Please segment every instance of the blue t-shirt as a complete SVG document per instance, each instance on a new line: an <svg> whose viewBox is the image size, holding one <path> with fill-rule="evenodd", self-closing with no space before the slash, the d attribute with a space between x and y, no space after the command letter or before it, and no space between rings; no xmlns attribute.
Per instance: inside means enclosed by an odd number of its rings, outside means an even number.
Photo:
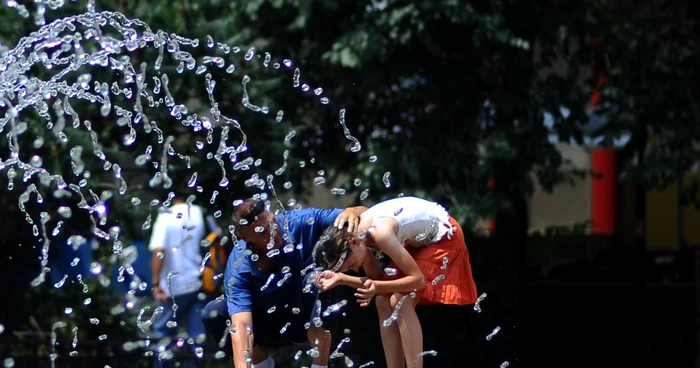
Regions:
<svg viewBox="0 0 700 368"><path fill-rule="evenodd" d="M227 303L229 315L241 312L252 312L253 308L257 310L269 310L273 307L280 308L297 308L301 306L303 273L307 274L311 271L310 266L313 261L312 250L325 229L331 226L342 210L338 209L322 209L308 208L278 214L280 228L276 231L283 231L284 236L285 216L288 227L287 238L279 249L280 253L272 258L276 261L273 273L264 273L260 271L256 264L246 252L246 243L240 239L229 257L224 276Z"/></svg>

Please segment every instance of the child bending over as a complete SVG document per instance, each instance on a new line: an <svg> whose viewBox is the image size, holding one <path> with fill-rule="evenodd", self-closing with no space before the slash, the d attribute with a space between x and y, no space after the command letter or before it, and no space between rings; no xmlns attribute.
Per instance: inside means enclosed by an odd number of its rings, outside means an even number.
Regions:
<svg viewBox="0 0 700 368"><path fill-rule="evenodd" d="M328 228L317 244L314 253L315 263L324 270L315 281L322 292L338 285L346 285L357 289L356 297L361 306L366 307L375 295L381 326L381 336L388 368L412 367L423 368L422 352L423 347L422 331L415 309L415 305L446 304L462 305L475 304L477 297L476 287L472 275L468 252L461 227L439 204L415 197L401 197L381 202L362 213L357 229L352 233L336 227ZM383 271L373 252L382 252L392 260L388 268ZM368 277L354 277L343 273L349 270L358 271L362 267Z"/></svg>

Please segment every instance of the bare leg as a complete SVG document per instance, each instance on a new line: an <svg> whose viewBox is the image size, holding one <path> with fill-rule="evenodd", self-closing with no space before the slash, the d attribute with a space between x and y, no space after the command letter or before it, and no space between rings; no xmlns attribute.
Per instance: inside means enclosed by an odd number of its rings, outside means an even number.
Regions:
<svg viewBox="0 0 700 368"><path fill-rule="evenodd" d="M407 297L403 302L398 313L399 315L398 324L407 368L423 368L423 357L418 355L422 352L423 346L423 338L421 325L416 313L415 308L417 302L416 298ZM391 298L391 304L395 307L404 295L399 293L394 293Z"/></svg>
<svg viewBox="0 0 700 368"><path fill-rule="evenodd" d="M389 298L382 296L376 296L376 304L379 316L380 332L387 364L387 368L404 368L404 355L402 346L401 337L398 325L394 322L390 326L384 327L383 322L391 316L393 309Z"/></svg>
<svg viewBox="0 0 700 368"><path fill-rule="evenodd" d="M331 337L330 331L328 331L321 327L312 326L307 333L308 338L312 348L316 347L318 348L319 356L315 358L313 358L312 363L317 365L326 366L328 365L329 357L330 353Z"/></svg>

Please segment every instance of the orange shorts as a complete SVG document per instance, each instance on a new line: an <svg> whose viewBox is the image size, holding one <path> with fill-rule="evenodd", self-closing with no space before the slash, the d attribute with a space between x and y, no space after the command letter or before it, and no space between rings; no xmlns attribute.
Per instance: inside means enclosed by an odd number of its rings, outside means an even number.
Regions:
<svg viewBox="0 0 700 368"><path fill-rule="evenodd" d="M450 223L454 230L451 236L446 235L439 241L420 248L407 246L407 250L414 259L423 273L426 283L425 287L417 292L418 305L435 304L445 304L464 305L475 304L477 297L477 292L475 283L473 279L469 256L461 226L450 216ZM401 270L392 262L388 267L396 269L396 274L391 276L385 274L384 280L390 280L399 278L403 276Z"/></svg>

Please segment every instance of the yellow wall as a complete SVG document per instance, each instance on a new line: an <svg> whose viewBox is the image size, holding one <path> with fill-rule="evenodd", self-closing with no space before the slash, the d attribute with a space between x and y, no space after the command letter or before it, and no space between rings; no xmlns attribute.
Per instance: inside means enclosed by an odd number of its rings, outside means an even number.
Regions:
<svg viewBox="0 0 700 368"><path fill-rule="evenodd" d="M656 190L648 191L646 197L646 237L647 249L652 250L677 250L679 238L678 229L678 185L674 183L663 190ZM696 245L700 244L700 210L694 208L691 204L686 207L683 212L684 220L684 235L686 242L690 245ZM700 180L700 174L696 173L689 173L684 178L684 186L688 186L692 184L693 180Z"/></svg>

